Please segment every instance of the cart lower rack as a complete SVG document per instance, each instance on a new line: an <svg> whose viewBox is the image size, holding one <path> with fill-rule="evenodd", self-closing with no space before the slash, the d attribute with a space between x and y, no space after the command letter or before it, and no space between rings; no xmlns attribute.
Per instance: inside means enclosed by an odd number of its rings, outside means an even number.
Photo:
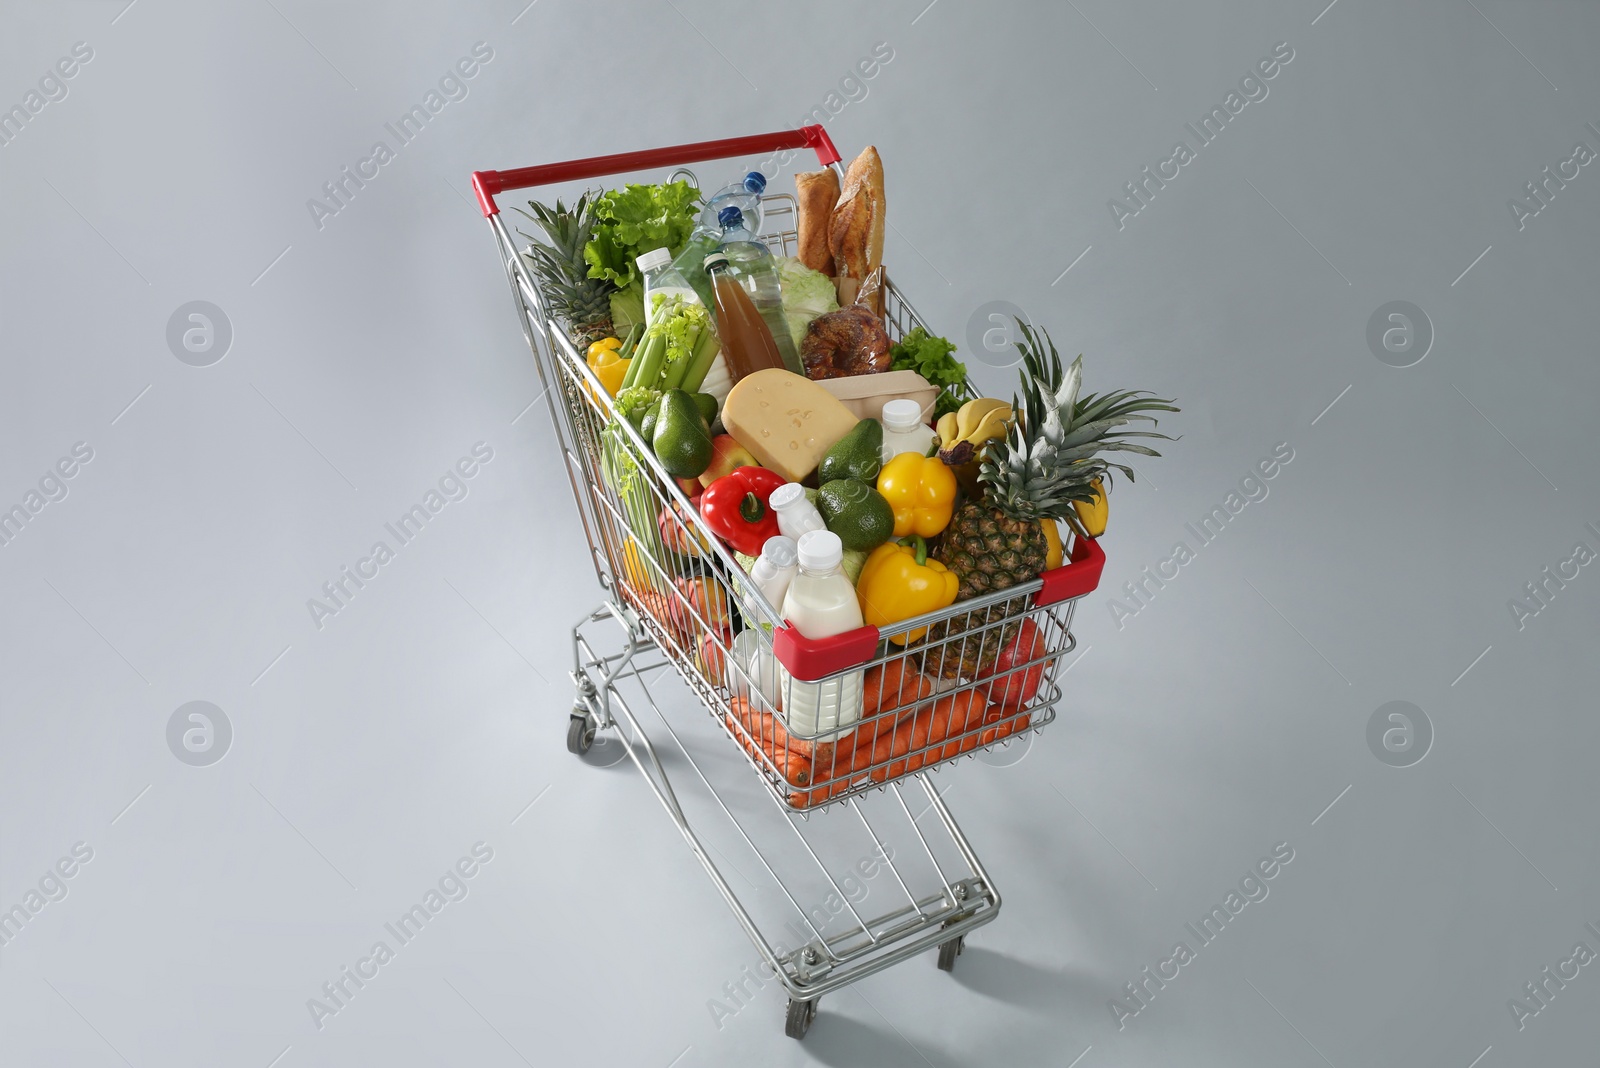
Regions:
<svg viewBox="0 0 1600 1068"><path fill-rule="evenodd" d="M472 176L479 203L493 230L526 339L532 350L604 600L572 630L574 705L568 722L567 749L582 757L602 735L638 768L755 946L766 974L781 982L789 997L785 1033L803 1038L823 994L937 946L939 968L950 970L968 932L996 918L1002 899L928 774L938 766L990 748L1013 745L1054 720L1063 663L1076 644L1070 629L1076 600L1096 586L1105 560L1094 540L1072 538L1062 565L1032 581L897 623L892 634L870 627L812 642L789 627L713 534L575 349L495 203L496 194L509 190L807 146L840 175L839 155L821 126ZM861 695L861 718L809 736L788 731L774 675ZM884 325L896 340L923 321L886 280ZM656 698L674 672L709 715L671 715ZM792 196L764 197L764 223L796 218ZM761 237L782 255L793 251L796 230L767 225ZM665 766L682 762L676 787Z"/></svg>

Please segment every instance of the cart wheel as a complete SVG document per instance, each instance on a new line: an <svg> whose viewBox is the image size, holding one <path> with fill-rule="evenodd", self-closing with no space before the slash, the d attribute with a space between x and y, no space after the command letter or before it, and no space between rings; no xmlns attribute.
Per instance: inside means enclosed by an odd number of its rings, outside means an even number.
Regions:
<svg viewBox="0 0 1600 1068"><path fill-rule="evenodd" d="M806 1001L798 1001L791 998L787 1004L785 1035L798 1040L805 1037L816 1015L819 998Z"/></svg>
<svg viewBox="0 0 1600 1068"><path fill-rule="evenodd" d="M587 752L593 743L596 733L596 727L588 715L570 715L567 736L567 747L569 752L580 756Z"/></svg>
<svg viewBox="0 0 1600 1068"><path fill-rule="evenodd" d="M964 946L964 935L940 944L937 964L938 968L947 972L952 971L957 957L961 954Z"/></svg>

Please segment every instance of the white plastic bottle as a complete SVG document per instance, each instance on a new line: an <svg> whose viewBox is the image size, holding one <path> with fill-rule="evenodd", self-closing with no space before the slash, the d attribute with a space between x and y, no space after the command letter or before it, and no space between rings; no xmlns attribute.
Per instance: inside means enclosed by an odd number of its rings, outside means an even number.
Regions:
<svg viewBox="0 0 1600 1068"><path fill-rule="evenodd" d="M654 320L655 300L658 295L675 296L696 304L702 304L700 296L672 265L672 257L669 249L661 248L641 254L635 261L643 277L646 326Z"/></svg>
<svg viewBox="0 0 1600 1068"><path fill-rule="evenodd" d="M781 534L767 539L750 573L751 579L775 609L781 607L789 586L797 572L797 544L793 538Z"/></svg>
<svg viewBox="0 0 1600 1068"><path fill-rule="evenodd" d="M842 545L837 535L823 530L809 532L799 540L797 550L799 572L790 584L782 606L782 615L806 638L828 638L863 626L863 619L855 588L841 570ZM830 741L849 733L860 720L863 702L863 671L858 671L812 683L795 679L779 664L781 714L789 731L806 738L843 727L851 729L827 736Z"/></svg>
<svg viewBox="0 0 1600 1068"><path fill-rule="evenodd" d="M778 664L772 653L770 638L763 638L761 632L755 629L748 628L738 633L730 647L730 655L736 670L730 670L730 689L735 696L752 698L752 689L764 700L766 708L777 710L781 707L778 685Z"/></svg>
<svg viewBox="0 0 1600 1068"><path fill-rule="evenodd" d="M775 489L769 496L768 504L776 512L781 533L797 543L808 532L825 529L825 523L816 507L806 497L802 486L797 483L787 483ZM780 602L774 601L776 607Z"/></svg>
<svg viewBox="0 0 1600 1068"><path fill-rule="evenodd" d="M914 452L920 455L927 455L936 437L935 432L923 420L922 408L916 401L903 398L886 402L882 409L883 440L880 453L882 462L886 463L901 453Z"/></svg>

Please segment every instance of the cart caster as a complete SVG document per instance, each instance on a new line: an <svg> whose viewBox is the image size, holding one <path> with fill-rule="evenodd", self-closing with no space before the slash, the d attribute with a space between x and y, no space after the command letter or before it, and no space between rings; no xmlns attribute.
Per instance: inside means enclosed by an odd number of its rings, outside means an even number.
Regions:
<svg viewBox="0 0 1600 1068"><path fill-rule="evenodd" d="M815 1018L820 998L804 1001L798 1001L791 998L787 1004L785 1031L786 1036L799 1040L804 1038Z"/></svg>
<svg viewBox="0 0 1600 1068"><path fill-rule="evenodd" d="M581 756L589 750L596 736L597 728L592 719L586 714L572 714L569 719L569 727L567 733L567 748L572 754Z"/></svg>
<svg viewBox="0 0 1600 1068"><path fill-rule="evenodd" d="M961 954L964 946L964 935L940 944L939 948L937 965L939 969L947 972L952 971L957 957Z"/></svg>

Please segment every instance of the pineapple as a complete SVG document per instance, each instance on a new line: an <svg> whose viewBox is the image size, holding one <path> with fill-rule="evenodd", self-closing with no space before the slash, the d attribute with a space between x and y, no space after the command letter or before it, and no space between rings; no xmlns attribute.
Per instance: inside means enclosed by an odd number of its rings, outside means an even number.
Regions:
<svg viewBox="0 0 1600 1068"><path fill-rule="evenodd" d="M583 253L594 229L594 198L587 192L581 195L570 210L558 199L554 209L533 201L529 205L534 214L528 217L537 222L549 238L549 244L532 238L526 252L543 293L552 304L547 310L568 324L575 345L581 354L594 342L613 335L609 296L616 287L608 281L590 277Z"/></svg>
<svg viewBox="0 0 1600 1068"><path fill-rule="evenodd" d="M1171 438L1158 432L1117 429L1134 420L1156 422L1153 411L1178 412L1172 403L1134 390L1081 396L1081 355L1063 372L1061 360L1048 334L1018 321L1024 340L1017 345L1023 356L1021 403L1013 402L1017 417L1005 438L986 444L978 477L983 493L959 507L940 539L937 556L958 578L960 600L1002 590L1033 580L1044 570L1050 545L1040 523L1073 517L1073 502L1094 502L1098 486L1113 468L1133 480L1131 469L1100 457L1101 452L1123 451L1158 457L1157 451L1126 439L1138 437ZM941 678L972 677L992 664L1015 631L1015 623L984 628L981 638L967 638L929 651L926 667ZM930 632L930 641L944 640L1016 613L1021 607L1008 602L959 617Z"/></svg>

